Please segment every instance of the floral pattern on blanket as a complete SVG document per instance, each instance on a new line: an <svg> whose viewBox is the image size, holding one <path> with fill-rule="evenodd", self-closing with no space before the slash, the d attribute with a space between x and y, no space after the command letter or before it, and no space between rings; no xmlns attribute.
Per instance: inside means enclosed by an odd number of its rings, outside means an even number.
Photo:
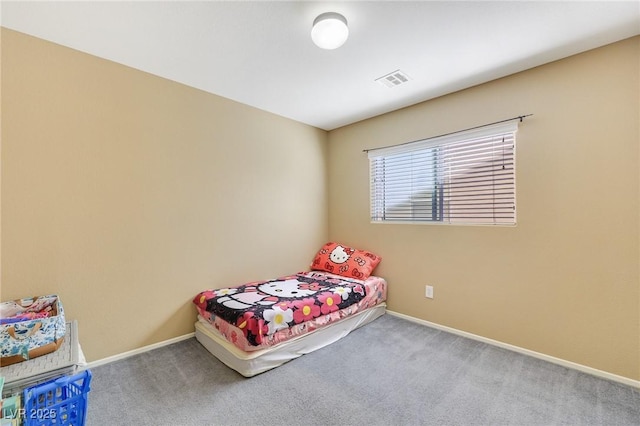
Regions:
<svg viewBox="0 0 640 426"><path fill-rule="evenodd" d="M241 330L250 344L257 346L263 343L265 337L292 326L342 309L357 303L365 297L365 290L361 282L314 276L302 273L267 281L251 283L232 288L205 291L196 296L194 303L211 314L218 316Z"/></svg>

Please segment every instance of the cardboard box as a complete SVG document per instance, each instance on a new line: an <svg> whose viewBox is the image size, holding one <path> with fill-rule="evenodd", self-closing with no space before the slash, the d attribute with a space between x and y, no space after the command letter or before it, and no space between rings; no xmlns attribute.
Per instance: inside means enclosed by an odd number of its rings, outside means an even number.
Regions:
<svg viewBox="0 0 640 426"><path fill-rule="evenodd" d="M66 326L62 304L57 295L49 295L4 302L0 303L0 366L10 365L53 352L60 347L66 333Z"/></svg>

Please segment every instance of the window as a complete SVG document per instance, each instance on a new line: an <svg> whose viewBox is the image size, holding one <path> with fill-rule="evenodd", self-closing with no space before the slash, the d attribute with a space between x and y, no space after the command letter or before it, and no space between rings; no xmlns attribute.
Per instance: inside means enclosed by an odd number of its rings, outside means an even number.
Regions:
<svg viewBox="0 0 640 426"><path fill-rule="evenodd" d="M516 216L515 201L515 135L518 122L510 122L394 146L369 151L371 187L371 222L425 222L455 224L502 225L514 225Z"/></svg>

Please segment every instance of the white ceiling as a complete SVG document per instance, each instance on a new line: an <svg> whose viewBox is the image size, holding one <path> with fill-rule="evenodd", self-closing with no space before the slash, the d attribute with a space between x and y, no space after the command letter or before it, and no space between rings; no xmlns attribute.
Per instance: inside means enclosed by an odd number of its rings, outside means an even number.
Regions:
<svg viewBox="0 0 640 426"><path fill-rule="evenodd" d="M3 26L126 65L305 123L328 130L488 81L590 49L640 34L640 1L538 1L534 2L514 1L353 1L349 2L275 1L207 1L203 2L183 1L157 2L151 1L62 2L2 1L0 19ZM327 11L340 12L349 21L350 37L341 48L331 51L318 49L310 39L311 23L316 16ZM376 83L374 79L399 69L411 78L409 83L392 88Z"/></svg>

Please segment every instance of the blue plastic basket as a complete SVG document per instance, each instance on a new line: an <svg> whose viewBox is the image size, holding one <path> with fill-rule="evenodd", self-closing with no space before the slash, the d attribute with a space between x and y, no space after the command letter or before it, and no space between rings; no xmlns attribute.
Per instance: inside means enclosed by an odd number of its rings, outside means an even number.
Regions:
<svg viewBox="0 0 640 426"><path fill-rule="evenodd" d="M92 376L89 369L72 376L64 376L54 380L27 388L23 392L24 426L59 425L66 425L81 426L85 424L87 405L87 395L90 390L89 384Z"/></svg>

